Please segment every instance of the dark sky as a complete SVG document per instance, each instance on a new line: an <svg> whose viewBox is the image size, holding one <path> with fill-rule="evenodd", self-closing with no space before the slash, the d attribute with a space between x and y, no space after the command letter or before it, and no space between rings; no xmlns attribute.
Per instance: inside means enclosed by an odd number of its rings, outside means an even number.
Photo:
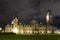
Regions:
<svg viewBox="0 0 60 40"><path fill-rule="evenodd" d="M31 16L35 16L35 15L41 18L44 18L46 14L47 9L49 8L51 11L54 17L55 16L60 16L60 0L0 0L0 23L7 23L14 17L16 12L17 12L17 15L20 21L20 17L23 19L33 17ZM36 14L37 14L38 15L36 15Z"/></svg>

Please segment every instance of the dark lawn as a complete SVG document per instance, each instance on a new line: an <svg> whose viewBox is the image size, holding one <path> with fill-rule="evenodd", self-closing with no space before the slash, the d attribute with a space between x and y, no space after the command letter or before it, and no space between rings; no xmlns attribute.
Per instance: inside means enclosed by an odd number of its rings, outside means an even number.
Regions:
<svg viewBox="0 0 60 40"><path fill-rule="evenodd" d="M50 35L52 34L48 35L50 34L44 35L39 35L41 34L37 35L38 34L34 35L22 35L10 34L0 34L0 40L60 40L60 35L52 35L54 34Z"/></svg>

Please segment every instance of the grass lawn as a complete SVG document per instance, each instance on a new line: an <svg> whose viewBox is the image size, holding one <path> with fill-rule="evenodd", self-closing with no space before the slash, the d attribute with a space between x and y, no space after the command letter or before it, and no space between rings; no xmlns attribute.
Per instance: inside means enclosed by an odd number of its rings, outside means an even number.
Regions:
<svg viewBox="0 0 60 40"><path fill-rule="evenodd" d="M45 35L39 35L41 34L37 35L38 34L34 35L21 35L9 34L0 34L0 40L60 40L60 35L50 35L52 34L48 35L49 34Z"/></svg>

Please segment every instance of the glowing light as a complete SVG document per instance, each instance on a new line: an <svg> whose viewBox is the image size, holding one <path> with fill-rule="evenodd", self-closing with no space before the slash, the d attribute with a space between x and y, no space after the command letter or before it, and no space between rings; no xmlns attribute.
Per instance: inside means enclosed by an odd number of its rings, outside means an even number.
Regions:
<svg viewBox="0 0 60 40"><path fill-rule="evenodd" d="M27 30L27 33L29 33L29 30Z"/></svg>
<svg viewBox="0 0 60 40"><path fill-rule="evenodd" d="M43 33L44 33L44 31L40 31Z"/></svg>
<svg viewBox="0 0 60 40"><path fill-rule="evenodd" d="M23 31L20 32L23 34Z"/></svg>
<svg viewBox="0 0 60 40"><path fill-rule="evenodd" d="M47 23L49 20L49 13L48 11L46 18Z"/></svg>
<svg viewBox="0 0 60 40"><path fill-rule="evenodd" d="M13 20L11 24L14 24Z"/></svg>
<svg viewBox="0 0 60 40"><path fill-rule="evenodd" d="M14 32L12 33L18 33L18 29L16 28L15 27L12 31Z"/></svg>
<svg viewBox="0 0 60 40"><path fill-rule="evenodd" d="M34 33L39 33L36 31L34 31Z"/></svg>
<svg viewBox="0 0 60 40"><path fill-rule="evenodd" d="M60 31L58 30L53 32L56 34L60 34Z"/></svg>
<svg viewBox="0 0 60 40"><path fill-rule="evenodd" d="M1 31L3 29L1 28L0 28Z"/></svg>
<svg viewBox="0 0 60 40"><path fill-rule="evenodd" d="M2 32L4 32L3 30Z"/></svg>
<svg viewBox="0 0 60 40"><path fill-rule="evenodd" d="M29 32L32 33L32 31Z"/></svg>
<svg viewBox="0 0 60 40"><path fill-rule="evenodd" d="M51 31L47 31L47 33L51 33Z"/></svg>

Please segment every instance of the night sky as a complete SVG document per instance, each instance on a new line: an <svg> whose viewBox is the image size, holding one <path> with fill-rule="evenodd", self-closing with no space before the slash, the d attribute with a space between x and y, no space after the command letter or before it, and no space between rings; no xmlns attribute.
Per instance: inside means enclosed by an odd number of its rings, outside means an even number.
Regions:
<svg viewBox="0 0 60 40"><path fill-rule="evenodd" d="M10 22L11 22L11 21L14 17L17 12L17 15L20 21L20 18L22 20L26 20L26 19L30 20L32 17L36 16L38 18L44 19L46 15L46 12L48 8L50 9L52 14L54 17L59 16L60 16L60 0L0 0L0 25L6 24ZM59 19L58 18L58 20L59 20ZM59 25L60 25L60 24L59 23Z"/></svg>

